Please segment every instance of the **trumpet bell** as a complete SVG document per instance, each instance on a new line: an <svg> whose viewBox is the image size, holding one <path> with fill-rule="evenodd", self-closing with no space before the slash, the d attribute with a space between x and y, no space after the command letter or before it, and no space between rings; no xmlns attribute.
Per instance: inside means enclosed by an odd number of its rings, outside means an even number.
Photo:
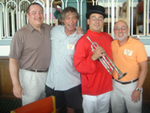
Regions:
<svg viewBox="0 0 150 113"><path fill-rule="evenodd" d="M119 75L118 80L119 80L124 77L127 73L123 73L122 75Z"/></svg>

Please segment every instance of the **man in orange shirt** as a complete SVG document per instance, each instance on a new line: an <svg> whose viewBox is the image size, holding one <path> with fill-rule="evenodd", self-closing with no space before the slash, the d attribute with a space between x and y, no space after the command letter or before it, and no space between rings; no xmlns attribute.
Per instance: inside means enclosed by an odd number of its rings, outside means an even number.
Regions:
<svg viewBox="0 0 150 113"><path fill-rule="evenodd" d="M136 40L127 35L129 30L126 22L125 22L121 20L117 22L116 23L114 29L114 33L117 40L114 40L111 45L112 49L113 56L113 60L115 64L123 73L127 72L127 75L122 78L123 79L118 80L118 75L116 71L114 69L113 76L113 90L111 93L111 102L112 112L115 113L124 113L126 108L129 113L141 113L142 101L142 87L146 77L148 69L147 66L147 54L145 50L144 45L138 40Z"/></svg>

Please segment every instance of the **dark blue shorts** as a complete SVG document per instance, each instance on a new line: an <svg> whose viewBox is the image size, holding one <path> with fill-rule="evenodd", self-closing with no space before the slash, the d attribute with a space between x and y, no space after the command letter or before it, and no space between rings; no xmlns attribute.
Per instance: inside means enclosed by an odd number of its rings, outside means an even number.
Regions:
<svg viewBox="0 0 150 113"><path fill-rule="evenodd" d="M83 101L81 91L81 85L79 85L77 86L72 88L68 90L62 91L57 91L48 87L47 85L46 88L46 97L53 95L55 96L56 100L56 109L62 107L65 103L67 107L75 109L82 109L82 99Z"/></svg>

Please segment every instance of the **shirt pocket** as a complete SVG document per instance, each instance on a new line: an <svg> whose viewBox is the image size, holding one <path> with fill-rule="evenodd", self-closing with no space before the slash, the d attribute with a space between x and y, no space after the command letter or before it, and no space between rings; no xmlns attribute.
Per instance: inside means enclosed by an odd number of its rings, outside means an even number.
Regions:
<svg viewBox="0 0 150 113"><path fill-rule="evenodd" d="M60 49L61 47L61 40L56 38L51 38L51 46L52 50L54 50L55 51Z"/></svg>
<svg viewBox="0 0 150 113"><path fill-rule="evenodd" d="M71 43L73 44L69 43L67 44L66 45L66 54L73 56L75 51L75 44Z"/></svg>

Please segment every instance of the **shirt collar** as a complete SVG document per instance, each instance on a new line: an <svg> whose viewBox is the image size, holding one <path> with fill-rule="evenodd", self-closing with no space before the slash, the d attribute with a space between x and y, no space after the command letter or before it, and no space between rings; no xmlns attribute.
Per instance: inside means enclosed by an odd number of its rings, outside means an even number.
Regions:
<svg viewBox="0 0 150 113"><path fill-rule="evenodd" d="M65 30L65 26L63 24L63 28L62 26L61 30L66 36ZM67 37L71 37L69 36L74 37L76 35L77 29L76 30L73 34L72 34Z"/></svg>
<svg viewBox="0 0 150 113"><path fill-rule="evenodd" d="M93 31L89 29L87 31L88 34L91 34L97 37L98 35L99 37L101 32L99 33Z"/></svg>
<svg viewBox="0 0 150 113"><path fill-rule="evenodd" d="M27 25L30 31L33 32L35 30L36 30L29 22ZM45 28L43 24L42 22L41 29L44 29Z"/></svg>
<svg viewBox="0 0 150 113"><path fill-rule="evenodd" d="M129 35L128 37L128 41L124 44L121 46L125 46L127 44L131 43L132 39ZM117 38L116 41L117 42L116 44L119 48L119 44Z"/></svg>

